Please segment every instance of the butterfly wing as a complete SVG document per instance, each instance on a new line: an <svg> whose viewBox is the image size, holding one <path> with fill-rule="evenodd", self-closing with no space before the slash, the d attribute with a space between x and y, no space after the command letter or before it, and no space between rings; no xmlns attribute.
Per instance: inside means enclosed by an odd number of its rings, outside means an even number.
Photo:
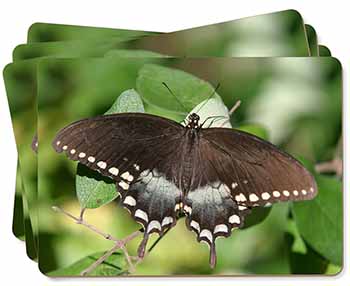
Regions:
<svg viewBox="0 0 350 286"><path fill-rule="evenodd" d="M204 129L202 133L203 137L214 149L218 150L225 155L226 160L219 166L222 181L228 185L235 200L248 206L260 206L281 201L296 201L313 199L317 193L317 186L313 176L300 162L288 154L280 150L272 144L248 133L232 129L220 128L212 128L210 129Z"/></svg>
<svg viewBox="0 0 350 286"><path fill-rule="evenodd" d="M56 152L65 152L70 159L76 160L92 169L112 178L116 182L117 188L122 197L123 206L127 208L137 222L142 224L145 230L144 247L147 241L149 233L154 232L163 233L164 229L176 225L176 205L181 201L181 190L177 187L179 179L173 164L176 160L178 146L181 145L182 135L184 131L184 127L173 121L161 117L138 113L123 113L121 114L106 115L77 121L62 129L57 135L52 144Z"/></svg>
<svg viewBox="0 0 350 286"><path fill-rule="evenodd" d="M197 239L208 243L211 250L210 260L211 266L215 265L215 239L219 236L230 236L232 228L243 227L244 218L249 212L251 207L260 206L280 201L313 199L317 192L316 184L311 174L296 160L289 155L279 150L273 145L259 138L244 132L223 128L200 129L199 136L199 144L195 155L197 163L194 167L191 186L185 197L183 202L187 217L186 221L188 227L197 233Z"/></svg>

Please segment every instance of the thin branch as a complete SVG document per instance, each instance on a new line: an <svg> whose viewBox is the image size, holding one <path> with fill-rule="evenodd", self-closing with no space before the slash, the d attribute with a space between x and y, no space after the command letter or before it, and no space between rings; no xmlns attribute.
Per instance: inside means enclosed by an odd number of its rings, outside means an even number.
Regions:
<svg viewBox="0 0 350 286"><path fill-rule="evenodd" d="M53 205L52 209L57 212L61 213L74 220L76 223L84 226L90 230L104 237L105 239L110 240L115 242L115 244L106 254L101 257L94 263L89 267L82 272L82 275L86 275L95 269L99 265L102 263L111 255L118 249L121 249L124 253L126 259L130 267L130 271L134 271L135 269L133 264L132 264L130 256L125 246L129 242L141 234L143 232L139 230L134 232L125 238L123 239L118 239L114 237L110 234L108 234L100 230L99 229L83 220L84 208L81 212L79 218L71 214L63 209Z"/></svg>
<svg viewBox="0 0 350 286"><path fill-rule="evenodd" d="M229 117L231 117L234 112L238 109L241 104L241 100L238 100L235 104L230 110L229 113ZM219 126L222 127L228 122L230 122L230 118L227 119Z"/></svg>
<svg viewBox="0 0 350 286"><path fill-rule="evenodd" d="M229 113L230 117L235 111L235 110L239 109L238 108L241 104L241 100L238 100L232 108L230 109Z"/></svg>
<svg viewBox="0 0 350 286"><path fill-rule="evenodd" d="M315 166L316 171L320 173L335 173L337 177L341 178L342 177L343 169L343 163L342 159L338 158L334 158L333 160L325 162L320 163Z"/></svg>
<svg viewBox="0 0 350 286"><path fill-rule="evenodd" d="M94 232L104 237L105 239L117 242L119 242L119 240L111 235L104 232L98 229L94 226L88 223L82 219L73 215L61 208L56 206L53 206L52 209L56 212L61 213L67 216L72 219L78 224L82 225Z"/></svg>
<svg viewBox="0 0 350 286"><path fill-rule="evenodd" d="M133 264L125 246L126 244L141 234L142 232L138 230L134 232L125 238L121 240L120 240L108 251L91 265L80 273L82 274L80 275L84 276L90 273L112 255L116 250L121 249L122 249L125 255L127 261L130 267L130 271L133 272L135 271L135 268Z"/></svg>
<svg viewBox="0 0 350 286"><path fill-rule="evenodd" d="M120 246L119 244L115 244L113 247L97 260L87 268L80 273L81 276L85 276L91 272L97 267L101 264L113 254L116 250L120 248Z"/></svg>
<svg viewBox="0 0 350 286"><path fill-rule="evenodd" d="M86 208L82 208L80 213L79 220L82 221L83 221L83 217L86 210Z"/></svg>
<svg viewBox="0 0 350 286"><path fill-rule="evenodd" d="M342 135L341 135L338 140L337 145L335 149L334 156L332 160L316 164L315 168L318 173L335 173L338 178L342 178L343 174L343 159L342 161L343 153L343 144Z"/></svg>

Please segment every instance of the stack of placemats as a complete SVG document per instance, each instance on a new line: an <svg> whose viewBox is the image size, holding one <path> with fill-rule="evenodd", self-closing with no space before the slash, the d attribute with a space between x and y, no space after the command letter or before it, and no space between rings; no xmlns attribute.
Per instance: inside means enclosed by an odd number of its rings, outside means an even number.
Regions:
<svg viewBox="0 0 350 286"><path fill-rule="evenodd" d="M288 10L168 33L36 23L29 28L27 43L14 48L12 63L6 66L3 73L18 151L18 161L13 228L14 235L25 242L27 255L37 263L41 272L51 277L86 276L267 275L316 274L333 275L341 271L343 263L342 126L342 67L326 46L319 45L315 28L304 23L298 11ZM228 173L242 178L246 196L231 197L234 203L241 206L237 218L224 208L225 190L213 183L190 195L184 191L192 206L175 199L177 180L164 180L157 170L157 164L175 165L183 159L182 146L165 139L156 144L144 139L141 149L130 153L130 146L136 146L132 138L151 128L146 115L172 120L187 126L196 121L188 115L197 113L206 128L234 128L270 142L283 151L275 161L269 147L252 149L239 141L234 148L240 171L229 173L223 164L214 164L217 175ZM88 118L113 118L130 113L142 114L144 120L137 127L132 118L127 117L128 128L116 127L107 121L99 130L98 120L89 122L86 128L97 130L91 135L83 128L56 138L61 129L76 121ZM153 163L155 168L135 178L131 171L119 172L121 167L108 165L115 153L127 162L131 153L134 158L130 164L135 172L140 168L137 160ZM302 172L295 178L285 161L288 155L292 164L296 164L315 179L315 184L299 188L262 190L276 182L277 186L300 185L308 180ZM174 217L162 215L172 198L175 202ZM229 182L229 192L237 191L242 184L237 181ZM146 179L147 183L142 192L134 186ZM160 140L168 129L159 123ZM196 166L206 166L208 160L190 162ZM216 225L212 230L202 227L201 222ZM140 255L140 245L147 241L144 255ZM152 214L159 214L163 220L151 220ZM87 145L94 154L79 150ZM197 240L209 243L209 249ZM121 141L126 146L111 143ZM228 238L214 240L221 235ZM68 138L72 143L63 144ZM131 194L140 192L137 198ZM145 205L149 211L141 211ZM56 152L67 153L68 157Z"/></svg>

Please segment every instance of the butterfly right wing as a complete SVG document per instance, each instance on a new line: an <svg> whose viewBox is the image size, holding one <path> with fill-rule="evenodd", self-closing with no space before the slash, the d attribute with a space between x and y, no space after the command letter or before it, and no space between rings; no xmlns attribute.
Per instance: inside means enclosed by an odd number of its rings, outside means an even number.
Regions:
<svg viewBox="0 0 350 286"><path fill-rule="evenodd" d="M182 198L181 190L177 187L179 178L177 176L173 163L176 159L179 146L183 137L184 127L173 121L164 118L146 114L136 113L124 113L120 114L106 115L77 121L62 129L57 135L52 144L56 152L65 152L71 160L75 160L104 175L110 177L116 182L117 188L122 197L123 206L127 208L135 220L143 225L145 232L143 247L140 252L141 256L150 233L155 232L162 234L166 228L174 226L176 222L176 207Z"/></svg>
<svg viewBox="0 0 350 286"><path fill-rule="evenodd" d="M317 188L314 178L298 161L280 150L275 146L261 139L247 133L232 129L222 128L209 128L201 130L199 142L194 161L200 164L194 164L191 185L183 200L184 208L187 217L186 221L189 228L197 233L197 239L208 243L210 247L210 265L215 265L216 258L215 251L215 239L220 236L231 236L231 229L243 226L245 216L249 213L251 208L281 201L292 201L312 199L317 193Z"/></svg>

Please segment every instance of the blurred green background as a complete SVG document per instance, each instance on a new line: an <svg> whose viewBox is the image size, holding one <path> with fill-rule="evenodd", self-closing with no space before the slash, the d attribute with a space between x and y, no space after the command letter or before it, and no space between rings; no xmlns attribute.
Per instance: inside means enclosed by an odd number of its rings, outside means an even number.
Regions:
<svg viewBox="0 0 350 286"><path fill-rule="evenodd" d="M80 208L75 189L76 163L54 152L50 144L58 130L74 120L105 113L123 91L133 88L141 95L146 111L180 121L187 115L183 109L162 85L162 81L166 82L187 108L192 108L208 96L202 92L208 82L213 86L220 82L219 94L229 109L239 99L243 102L232 118L232 124L237 127L248 125L263 127L268 135L268 139L293 155L301 158L311 171L317 162L333 159L341 133L341 66L335 58L265 58L149 59L131 59L110 57L105 59L65 60L45 60L39 63L38 74L39 131L40 152L39 157L39 266L44 273L59 270L50 275L73 275L65 267L89 255L112 248L112 244L69 220L65 217L52 211L51 206L57 205L78 216ZM182 219L161 241L148 257L137 268L136 275L253 274L283 274L300 273L311 274L324 273L333 274L339 272L342 262L342 206L341 181L332 174L316 176L320 194L314 201L290 204L284 203L275 205L265 220L258 224L242 230L234 231L232 237L217 241L218 266L212 271L208 266L208 247L196 242L195 234L187 230ZM88 222L119 238L124 237L140 227L116 201L86 212L86 218ZM136 239L129 246L130 252L134 253L140 239ZM125 267L121 258L120 266Z"/></svg>
<svg viewBox="0 0 350 286"><path fill-rule="evenodd" d="M221 23L198 27L170 33L162 33L101 28L38 23L32 25L28 33L28 44L20 45L16 47L13 53L13 61L51 56L60 57L77 57L88 56L93 57L102 56L109 51L117 48L122 49L142 49L157 52L162 54L180 57L237 56L246 57L293 56L318 56L315 52L317 48L317 38L311 25L306 27L300 14L294 10L288 10L250 17Z"/></svg>

